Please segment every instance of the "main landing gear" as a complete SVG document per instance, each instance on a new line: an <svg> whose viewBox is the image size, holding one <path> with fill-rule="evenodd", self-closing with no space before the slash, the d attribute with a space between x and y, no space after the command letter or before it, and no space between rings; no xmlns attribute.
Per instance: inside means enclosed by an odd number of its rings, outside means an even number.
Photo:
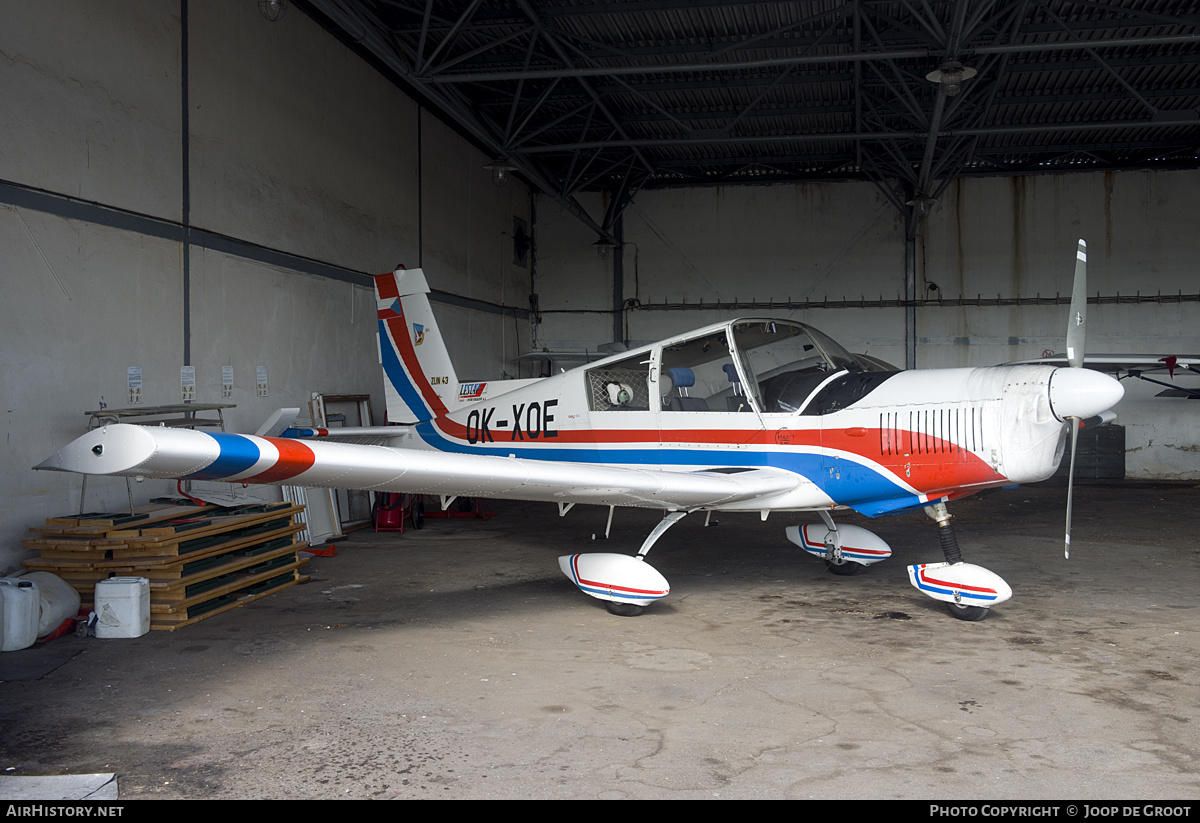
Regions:
<svg viewBox="0 0 1200 823"><path fill-rule="evenodd" d="M647 537L636 556L611 553L593 553L562 556L558 560L563 573L585 593L603 601L612 614L622 616L639 615L646 606L669 593L669 584L661 574L644 560L650 549L669 528L686 516L686 511L667 512ZM983 619L991 606L1009 599L1012 591L1005 581L993 572L979 566L963 562L950 515L944 503L940 502L925 508L926 513L937 522L945 562L908 566L909 578L915 587L934 599L945 602L951 614L958 619L975 621ZM828 511L820 511L823 523L788 527L786 531L789 540L809 553L822 559L831 573L842 576L859 574L866 566L891 557L892 552L888 544L872 532L854 525L836 525Z"/></svg>
<svg viewBox="0 0 1200 823"><path fill-rule="evenodd" d="M987 616L989 607L1011 598L1011 589L1002 578L987 569L963 562L950 515L944 503L940 502L923 509L937 523L945 562L908 566L911 584L930 597L945 602L951 614L958 619L977 622ZM809 553L822 559L831 573L841 576L860 574L869 564L891 557L890 547L880 538L868 530L852 525L835 525L828 511L820 511L824 523L789 527L786 531L789 540Z"/></svg>
<svg viewBox="0 0 1200 823"><path fill-rule="evenodd" d="M823 523L788 527L785 531L789 541L803 549L808 553L824 560L826 567L831 573L841 576L851 576L859 574L869 565L889 558L892 553L887 543L870 531L854 525L836 525L828 511L820 510Z"/></svg>
<svg viewBox="0 0 1200 823"><path fill-rule="evenodd" d="M644 561L644 557L657 540L671 527L686 515L687 511L672 511L667 513L646 538L637 556L609 553L592 553L563 556L559 558L559 565L564 574L586 594L604 601L610 613L620 616L635 616L641 613L647 605L668 594L670 590L668 582L657 570Z"/></svg>

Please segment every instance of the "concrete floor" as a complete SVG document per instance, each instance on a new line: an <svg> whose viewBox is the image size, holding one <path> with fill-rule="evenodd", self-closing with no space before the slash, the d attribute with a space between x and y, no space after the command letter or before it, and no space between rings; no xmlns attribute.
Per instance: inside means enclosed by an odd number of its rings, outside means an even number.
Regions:
<svg viewBox="0 0 1200 823"><path fill-rule="evenodd" d="M705 531L700 515L683 520L656 545L649 559L671 582L673 593L638 618L616 618L570 585L557 569L557 555L590 550L634 552L657 518L650 512L618 511L612 541L590 541L604 527L605 509L576 508L563 519L547 504L497 503L495 520L435 520L402 536L359 533L307 567L313 581L173 633L155 632L136 640L62 640L0 659L0 776L116 772L121 798L864 798L1192 799L1200 797L1200 656L1200 548L1194 534L1200 491L1183 486L1078 489L1071 561L1061 557L1063 489L1030 487L952 504L966 557L1005 576L1016 594L981 623L962 623L908 585L904 564L941 559L934 527L923 515L840 519L869 526L891 543L896 557L856 578L837 578L784 541L783 526L809 518L729 516ZM12 680L23 665L66 659L37 680Z"/></svg>

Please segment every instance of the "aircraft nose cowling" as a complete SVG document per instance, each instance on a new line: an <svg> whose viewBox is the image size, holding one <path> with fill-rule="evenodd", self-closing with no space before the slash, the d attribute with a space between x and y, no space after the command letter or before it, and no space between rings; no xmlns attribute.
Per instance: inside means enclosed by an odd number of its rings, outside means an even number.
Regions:
<svg viewBox="0 0 1200 823"><path fill-rule="evenodd" d="M1058 368L1052 375L1049 382L1049 398L1052 411L1059 420L1070 418L1086 419L1097 415L1111 408L1123 398L1124 388L1115 378L1103 373L1084 368Z"/></svg>

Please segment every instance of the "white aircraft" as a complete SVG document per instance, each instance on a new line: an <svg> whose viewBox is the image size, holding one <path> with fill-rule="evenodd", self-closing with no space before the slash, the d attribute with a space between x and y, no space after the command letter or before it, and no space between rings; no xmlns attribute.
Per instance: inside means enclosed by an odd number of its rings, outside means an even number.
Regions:
<svg viewBox="0 0 1200 823"><path fill-rule="evenodd" d="M866 529L833 523L831 512L849 508L873 517L922 507L938 523L945 562L909 566L911 583L962 619L978 620L1012 591L996 573L962 561L946 502L984 489L1043 480L1057 470L1069 432L1114 406L1124 391L1113 377L1082 368L1086 252L1080 240L1068 341L1070 366L1029 365L901 371L848 351L806 323L766 318L745 318L719 323L541 379L460 383L435 323L422 270L400 270L376 277L380 355L388 401L388 419L404 426L330 430L290 428L297 410L279 413L254 436L116 424L87 433L35 468L110 475L301 485L440 495L445 507L458 495L557 502L562 515L578 503L610 506L630 506L662 510L663 516L634 557L606 552L560 557L560 567L577 586L619 614L633 614L670 591L666 580L643 559L666 530L690 513L733 512L816 511L823 523L787 528L787 538L840 574L853 574L890 556L888 544ZM375 437L384 446L333 441L337 437Z"/></svg>

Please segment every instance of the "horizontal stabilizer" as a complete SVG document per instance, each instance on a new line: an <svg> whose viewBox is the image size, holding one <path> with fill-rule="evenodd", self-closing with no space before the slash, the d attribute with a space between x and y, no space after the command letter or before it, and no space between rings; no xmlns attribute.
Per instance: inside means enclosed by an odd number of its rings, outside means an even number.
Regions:
<svg viewBox="0 0 1200 823"><path fill-rule="evenodd" d="M321 439L378 445L391 444L413 431L412 426L393 425L391 426L344 427L291 427L279 433L280 437L296 439Z"/></svg>
<svg viewBox="0 0 1200 823"><path fill-rule="evenodd" d="M278 409L268 417L255 433L259 436L281 436L294 422L300 411L298 407Z"/></svg>

